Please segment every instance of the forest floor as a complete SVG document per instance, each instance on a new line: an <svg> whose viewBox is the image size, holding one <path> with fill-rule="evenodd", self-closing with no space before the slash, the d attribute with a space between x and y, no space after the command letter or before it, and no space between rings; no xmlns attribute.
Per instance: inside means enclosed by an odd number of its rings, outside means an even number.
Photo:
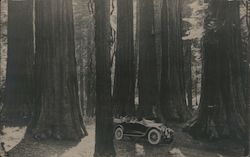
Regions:
<svg viewBox="0 0 250 157"><path fill-rule="evenodd" d="M215 142L201 141L195 140L187 134L182 131L182 124L176 125L175 123L174 125L169 126L175 130L175 141L171 144L162 144L157 146L153 146L149 144L143 139L125 139L121 141L115 141L115 146L117 154L117 157L240 157L242 153L242 148L238 145L230 141L220 141ZM95 130L95 124L90 124L86 126L88 131L90 135L84 138L78 143L62 141L54 141L50 140L42 141L37 141L33 139L22 139L27 127L17 128L10 128L6 127L4 130L5 134L2 138L6 145L6 149L9 153L10 157L92 157L94 152Z"/></svg>

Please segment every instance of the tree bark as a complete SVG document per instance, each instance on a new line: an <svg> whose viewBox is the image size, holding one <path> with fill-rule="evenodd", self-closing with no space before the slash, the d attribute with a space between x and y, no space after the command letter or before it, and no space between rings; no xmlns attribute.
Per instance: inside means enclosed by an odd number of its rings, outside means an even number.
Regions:
<svg viewBox="0 0 250 157"><path fill-rule="evenodd" d="M22 0L18 1L10 0L8 2L8 50L6 88L6 97L4 109L5 119L12 121L19 120L25 116L29 115L31 111L31 107L33 95L32 84L33 79L32 76L34 57L34 49L33 26L33 0Z"/></svg>
<svg viewBox="0 0 250 157"><path fill-rule="evenodd" d="M3 103L3 90L2 83L1 81L0 83L0 135L3 135L3 126L2 119ZM2 1L0 0L0 40L1 42L2 34ZM0 82L1 80L1 78L2 72L1 74L2 68L1 64L2 56L2 52L1 54L2 48L2 44L0 44Z"/></svg>
<svg viewBox="0 0 250 157"><path fill-rule="evenodd" d="M95 4L95 34L96 56L96 96L97 100L96 105L96 133L95 148L95 152L94 157L111 157L115 156L115 152L113 142L113 122L112 115L111 92L111 71L110 67L111 59L110 51L111 37L110 12L110 1L106 0L101 1L99 0L94 0Z"/></svg>
<svg viewBox="0 0 250 157"><path fill-rule="evenodd" d="M190 117L190 113L187 107L185 93L184 68L183 44L182 43L182 10L181 6L182 2L181 0L164 0L162 10L162 66L161 81L160 98L160 102L162 114L166 120L170 120L185 121Z"/></svg>
<svg viewBox="0 0 250 157"><path fill-rule="evenodd" d="M193 107L192 100L192 59L191 40L187 40L185 41L184 42L184 69L185 75L184 73L185 87L185 96L187 104L188 107L190 111L191 111Z"/></svg>
<svg viewBox="0 0 250 157"><path fill-rule="evenodd" d="M188 126L190 134L194 136L201 137L218 138L228 136L232 138L244 139L246 122L245 120L246 114L246 103L244 95L244 91L240 65L243 61L240 56L242 49L240 30L240 22L239 1L213 0L209 3L208 13L205 22L206 33L204 39L204 63L200 104L198 117L191 121Z"/></svg>
<svg viewBox="0 0 250 157"><path fill-rule="evenodd" d="M82 110L83 115L86 111L84 107L85 106L84 102L85 98L85 95L84 88L86 88L85 85L84 71L83 54L81 54L80 57L81 57L80 60L79 65L80 63L79 68L79 99L80 105L82 109Z"/></svg>
<svg viewBox="0 0 250 157"><path fill-rule="evenodd" d="M152 0L140 0L139 3L140 10L139 11L139 46L139 74L138 79L139 93L139 115L145 117L152 117L153 115L153 106L155 106L157 102L158 85L157 82L157 62L156 58L155 39L154 16L154 1Z"/></svg>
<svg viewBox="0 0 250 157"><path fill-rule="evenodd" d="M250 112L249 114L250 110L250 2L246 2L246 17L247 33L248 33L247 40L248 38L246 51L247 65L245 66L246 68L246 75L247 79L246 84L245 83L247 89L246 92L246 100L247 106L246 113L246 134L244 148L244 156L249 156L250 144Z"/></svg>
<svg viewBox="0 0 250 157"><path fill-rule="evenodd" d="M135 109L135 105L134 101L135 97L135 63L133 32L133 0L118 0L117 3L117 48L115 66L115 73L114 94L115 114L121 116L130 115L134 113Z"/></svg>
<svg viewBox="0 0 250 157"><path fill-rule="evenodd" d="M91 16L88 27L89 28L87 46L87 69L85 82L86 86L86 90L87 104L87 114L89 117L93 117L95 116L96 100L96 69L95 71L96 66L95 51L94 34L95 30L94 29L94 18L93 20Z"/></svg>
<svg viewBox="0 0 250 157"><path fill-rule="evenodd" d="M37 0L35 5L36 17L36 74L36 90L37 90L34 122L32 128L33 134L35 138L43 139L48 138L75 140L80 140L83 136L84 125L80 106L79 102L78 87L76 67L75 49L74 40L73 11L71 0Z"/></svg>

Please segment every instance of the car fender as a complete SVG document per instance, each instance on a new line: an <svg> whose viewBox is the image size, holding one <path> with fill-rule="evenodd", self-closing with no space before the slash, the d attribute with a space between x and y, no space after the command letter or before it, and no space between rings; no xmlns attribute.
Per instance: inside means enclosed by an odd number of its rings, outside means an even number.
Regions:
<svg viewBox="0 0 250 157"><path fill-rule="evenodd" d="M147 136L150 130L155 129L157 130L161 133L160 129L156 127L151 127L149 128L148 128L145 134L145 136Z"/></svg>
<svg viewBox="0 0 250 157"><path fill-rule="evenodd" d="M121 127L124 131L124 127L120 124L116 125L115 124L114 131L119 127Z"/></svg>

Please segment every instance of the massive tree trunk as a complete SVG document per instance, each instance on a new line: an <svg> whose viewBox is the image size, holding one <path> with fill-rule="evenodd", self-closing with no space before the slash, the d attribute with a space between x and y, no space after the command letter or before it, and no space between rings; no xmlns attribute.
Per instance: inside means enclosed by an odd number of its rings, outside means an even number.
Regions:
<svg viewBox="0 0 250 157"><path fill-rule="evenodd" d="M247 111L246 128L246 134L244 148L244 156L249 156L250 144L250 110L250 3L248 0L246 3L246 16L247 34L247 39L246 55L247 61L246 70L246 74L247 80L245 85L247 86L246 95L246 100L247 108L246 113Z"/></svg>
<svg viewBox="0 0 250 157"><path fill-rule="evenodd" d="M74 25L75 35L76 55L78 73L79 93L80 104L81 104L83 111L83 113L86 117L86 113L88 113L88 103L86 90L87 86L88 70L89 55L89 47L93 47L93 44L90 43L90 40L94 40L92 38L94 30L92 22L93 21L93 15L89 12L91 12L89 6L93 3L88 1L90 0L74 0L73 3ZM95 81L93 78L93 82ZM94 54L94 52L91 53Z"/></svg>
<svg viewBox="0 0 250 157"><path fill-rule="evenodd" d="M140 10L139 11L139 16L140 14L139 21L139 73L139 77L138 81L139 87L139 112L140 116L148 117L152 117L153 115L153 106L155 106L157 102L157 93L158 89L157 80L157 65L155 45L154 12L154 4L153 0L140 0L139 3Z"/></svg>
<svg viewBox="0 0 250 157"><path fill-rule="evenodd" d="M33 23L33 0L23 0L17 1L13 0L9 0L8 3L8 57L7 70L6 93L6 99L5 103L4 112L6 120L17 120L24 116L28 115L30 112L30 106L32 102L33 95L32 88L32 77L34 52Z"/></svg>
<svg viewBox="0 0 250 157"><path fill-rule="evenodd" d="M78 97L78 87L76 67L75 49L74 42L73 12L71 0L37 0L36 3L36 67L36 90L37 88L36 107L34 121L32 128L33 133L35 138L50 138L63 139L78 140L83 137L83 130L84 128L81 110Z"/></svg>
<svg viewBox="0 0 250 157"><path fill-rule="evenodd" d="M181 9L182 1L180 0L164 0L162 10L162 68L161 81L160 98L160 102L162 114L166 120L174 120L183 121L187 120L190 116L187 106L185 96L184 66L183 46L182 41L182 7Z"/></svg>
<svg viewBox="0 0 250 157"><path fill-rule="evenodd" d="M133 1L133 5L134 19L133 17L134 23L134 46L135 62L135 103L136 111L138 108L139 92L138 83L138 79L139 71L138 73L139 67L139 28L140 30L139 25L140 22L139 17L140 19L139 10L140 10L139 3L140 0L135 0Z"/></svg>
<svg viewBox="0 0 250 157"><path fill-rule="evenodd" d="M122 116L133 114L135 109L134 103L135 95L135 72L134 51L133 28L133 0L118 0L117 3L117 48L115 66L115 75L114 92L114 96L115 114Z"/></svg>
<svg viewBox="0 0 250 157"><path fill-rule="evenodd" d="M87 45L87 67L85 81L86 89L85 87L86 92L87 102L87 106L86 113L87 111L87 116L92 117L96 116L95 115L96 99L96 73L95 69L96 65L95 52L94 33L95 32L94 23L94 19L91 17L89 21L88 30L89 30L88 34Z"/></svg>
<svg viewBox="0 0 250 157"><path fill-rule="evenodd" d="M111 92L111 74L110 63L111 59L110 52L111 32L110 19L110 0L94 0L95 4L95 34L96 56L96 96L97 100L96 105L96 129L95 152L95 157L111 157L115 156L115 152L113 142L113 124L112 115Z"/></svg>
<svg viewBox="0 0 250 157"><path fill-rule="evenodd" d="M246 100L244 96L244 91L240 65L243 61L240 56L242 49L240 31L240 24L239 3L238 1L216 0L212 0L209 5L208 12L205 23L206 32L204 42L204 64L201 94L201 99L198 117L189 123L189 132L194 136L198 136L214 138L228 136L242 139L245 132Z"/></svg>
<svg viewBox="0 0 250 157"><path fill-rule="evenodd" d="M3 90L2 83L1 81L0 83L0 135L4 134L3 133L2 131L3 131L2 114L3 108ZM1 42L2 34L2 3L0 0L0 40ZM2 52L1 54L2 48L2 44L0 44L0 82L1 80L1 78L2 72L1 74L2 68L1 64L2 58L1 60L2 56Z"/></svg>

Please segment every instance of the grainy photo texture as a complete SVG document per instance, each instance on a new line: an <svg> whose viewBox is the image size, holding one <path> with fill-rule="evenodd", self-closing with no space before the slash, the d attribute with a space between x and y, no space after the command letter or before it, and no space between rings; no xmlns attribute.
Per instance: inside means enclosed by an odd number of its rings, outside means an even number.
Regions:
<svg viewBox="0 0 250 157"><path fill-rule="evenodd" d="M0 157L250 157L250 0L0 0Z"/></svg>

